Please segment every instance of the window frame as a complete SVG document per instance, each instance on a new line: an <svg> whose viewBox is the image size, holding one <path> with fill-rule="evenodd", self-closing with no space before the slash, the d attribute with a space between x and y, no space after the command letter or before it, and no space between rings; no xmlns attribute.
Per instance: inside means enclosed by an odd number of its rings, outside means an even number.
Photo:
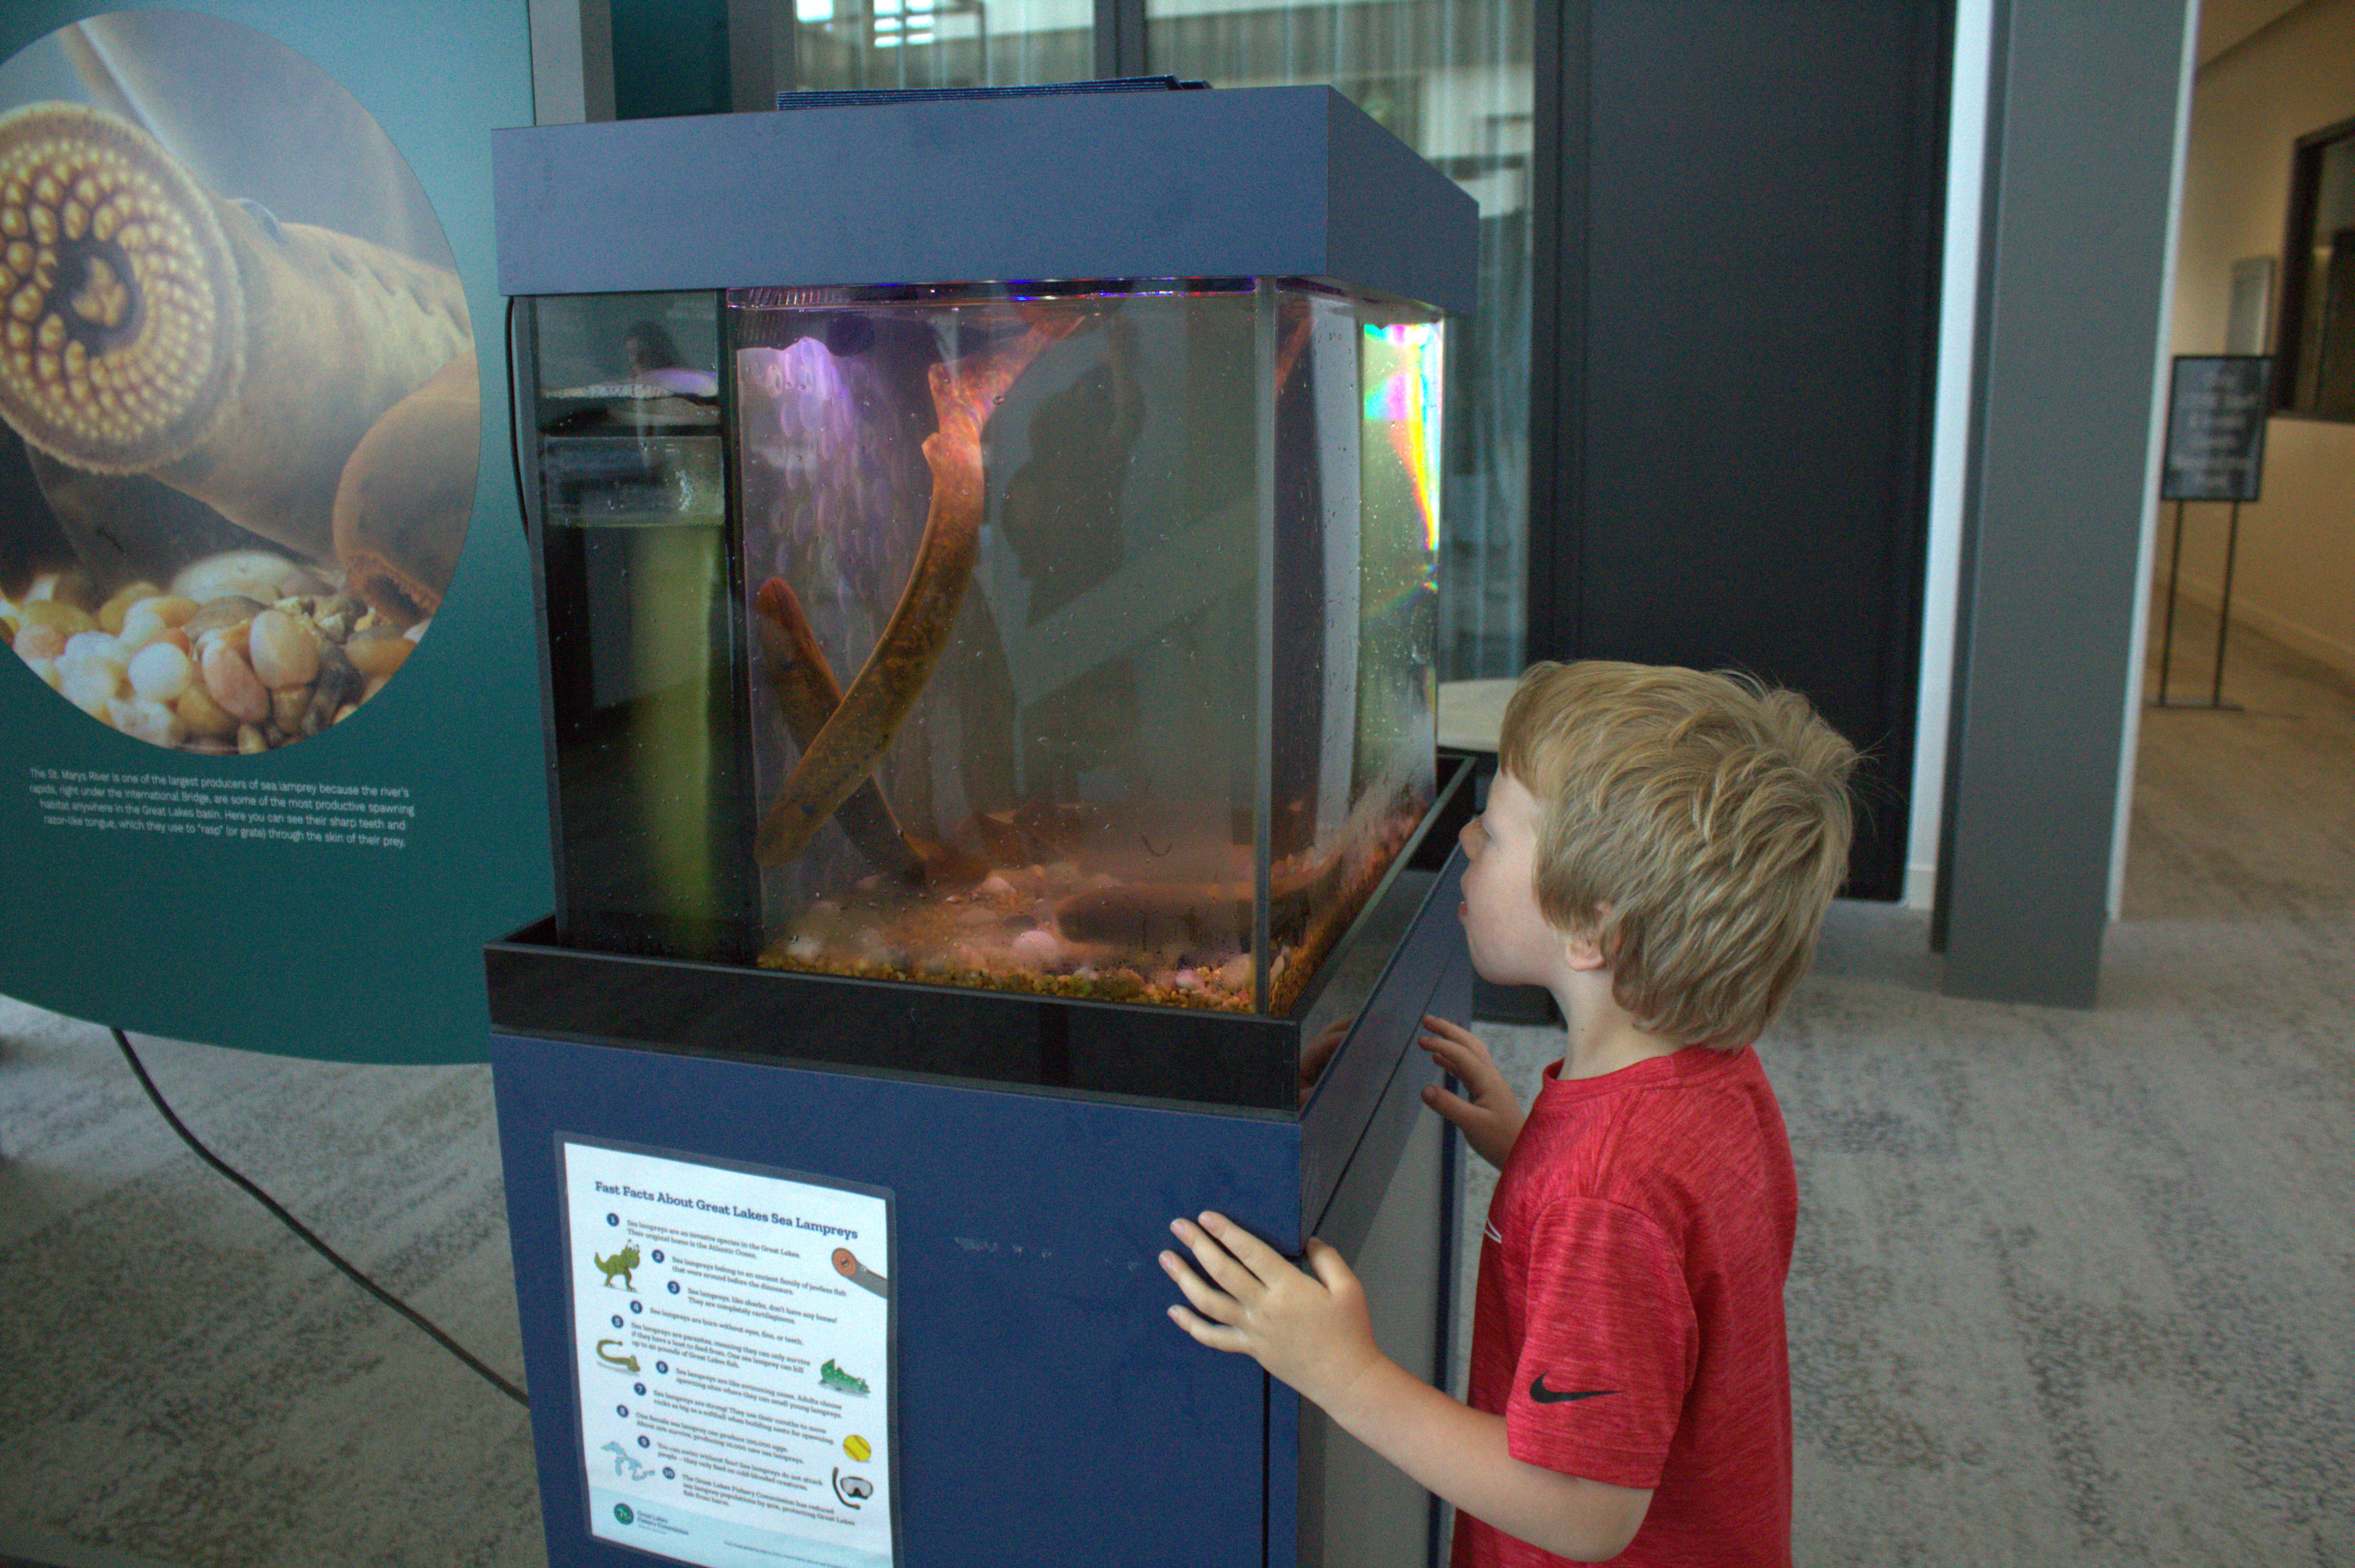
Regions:
<svg viewBox="0 0 2355 1568"><path fill-rule="evenodd" d="M2355 118L2349 118L2303 135L2293 143L2273 352L2275 360L2271 409L2277 415L2335 423L2355 423L2355 416L2326 413L2318 406L2318 388L2302 385L2300 364L2315 288L2314 229L2317 212L2321 170L2328 149L2343 143L2355 145ZM2345 307L2355 314L2355 297Z"/></svg>

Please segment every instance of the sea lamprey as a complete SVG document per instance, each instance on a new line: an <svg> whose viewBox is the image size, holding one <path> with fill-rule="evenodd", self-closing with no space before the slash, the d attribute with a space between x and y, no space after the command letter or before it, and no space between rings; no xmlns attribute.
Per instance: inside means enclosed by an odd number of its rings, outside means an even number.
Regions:
<svg viewBox="0 0 2355 1568"><path fill-rule="evenodd" d="M792 589L780 578L770 578L755 595L753 624L765 681L790 737L806 752L840 707L843 696L837 679ZM860 780L840 808L836 818L855 845L885 875L905 882L921 879L923 865L870 775Z"/></svg>
<svg viewBox="0 0 2355 1568"><path fill-rule="evenodd" d="M971 577L984 510L982 435L991 411L1047 344L1072 334L1088 320L1084 315L1049 316L1033 313L1023 334L976 354L933 365L928 379L938 428L921 445L933 482L927 515L908 582L877 645L838 706L807 743L793 774L761 817L755 856L764 866L781 864L801 853L820 828L858 791L917 702L948 642Z"/></svg>

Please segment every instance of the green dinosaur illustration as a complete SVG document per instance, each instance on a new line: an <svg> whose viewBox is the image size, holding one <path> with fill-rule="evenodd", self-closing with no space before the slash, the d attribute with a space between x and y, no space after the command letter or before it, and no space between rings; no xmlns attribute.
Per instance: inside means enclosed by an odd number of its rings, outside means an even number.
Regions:
<svg viewBox="0 0 2355 1568"><path fill-rule="evenodd" d="M625 1288L635 1291L632 1280L633 1272L641 1261L641 1256L634 1242L626 1242L620 1251L611 1257L599 1257L592 1252L592 1261L604 1275L606 1287L611 1288L615 1276L621 1275Z"/></svg>
<svg viewBox="0 0 2355 1568"><path fill-rule="evenodd" d="M820 1368L821 1382L825 1386L845 1393L865 1396L870 1391L867 1382L843 1370L830 1358Z"/></svg>
<svg viewBox="0 0 2355 1568"><path fill-rule="evenodd" d="M635 1373L640 1369L640 1364L635 1355L618 1356L609 1354L605 1347L609 1345L622 1346L626 1342L612 1339L597 1341L596 1353L601 1361L608 1365Z"/></svg>

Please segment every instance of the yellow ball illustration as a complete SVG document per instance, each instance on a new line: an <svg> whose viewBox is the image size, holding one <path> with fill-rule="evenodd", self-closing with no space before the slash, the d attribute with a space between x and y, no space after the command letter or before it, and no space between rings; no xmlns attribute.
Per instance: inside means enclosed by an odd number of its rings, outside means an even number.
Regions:
<svg viewBox="0 0 2355 1568"><path fill-rule="evenodd" d="M870 1444L862 1436L851 1435L844 1439L844 1446L845 1452L856 1461L864 1462L871 1459L872 1451Z"/></svg>

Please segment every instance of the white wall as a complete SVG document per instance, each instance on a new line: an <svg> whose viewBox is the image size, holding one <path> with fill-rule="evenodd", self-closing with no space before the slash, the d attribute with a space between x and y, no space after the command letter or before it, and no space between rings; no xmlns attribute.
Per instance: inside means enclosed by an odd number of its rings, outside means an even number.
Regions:
<svg viewBox="0 0 2355 1568"><path fill-rule="evenodd" d="M2284 243L2292 146L2300 136L2355 116L2355 0L2311 0L2202 67L2195 83L2176 280L2173 349L2177 354L2223 352L2232 267L2244 258L2280 257ZM2233 610L2234 621L2355 674L2355 426L2279 417L2269 422L2262 502L2243 507ZM2181 580L2187 598L2213 605L2222 580L2226 507L2220 505L2187 506ZM2169 506L2155 569L2163 591L2173 508ZM2179 647L2177 669L2205 670L2205 653Z"/></svg>

